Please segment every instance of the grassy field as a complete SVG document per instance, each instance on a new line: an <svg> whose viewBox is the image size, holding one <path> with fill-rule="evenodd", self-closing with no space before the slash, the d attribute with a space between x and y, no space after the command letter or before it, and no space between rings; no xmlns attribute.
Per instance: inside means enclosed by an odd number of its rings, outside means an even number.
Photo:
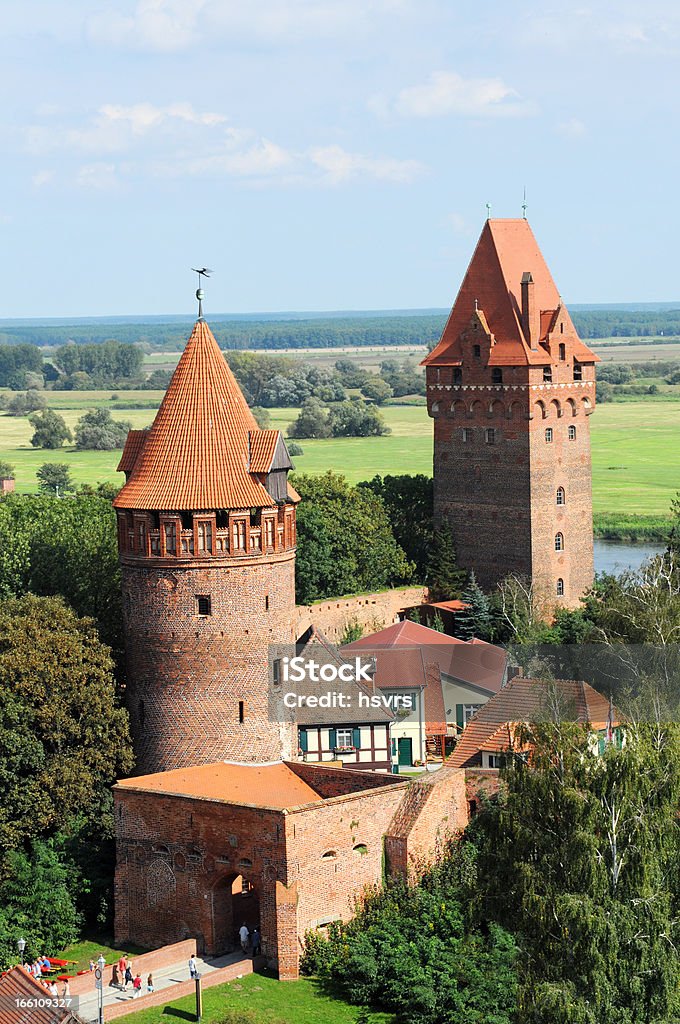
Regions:
<svg viewBox="0 0 680 1024"><path fill-rule="evenodd" d="M680 402L642 400L600 405L590 421L592 433L594 507L597 513L634 513L644 515L667 515L671 500L680 488ZM329 469L343 473L353 482L368 479L377 474L432 473L432 424L423 406L392 406L384 408L384 416L393 433L381 438L302 441L304 454L294 459L298 472L317 474ZM77 483L123 480L116 472L119 452L78 452L69 446L57 451L34 450L30 447L31 427L26 418L16 418L0 415L0 457L15 464L18 491L36 491L35 471L46 461L67 461ZM154 409L125 408L126 403L160 402L161 392L119 392L118 401L111 401L111 392L51 392L49 402L62 413L71 428L86 409L99 404L111 409L115 418L129 420L134 427L142 427L153 421ZM296 415L295 409L275 409L271 411L273 426L285 430Z"/></svg>
<svg viewBox="0 0 680 1024"><path fill-rule="evenodd" d="M248 1021L254 1018L262 1024L269 1024L273 1021L288 1024L355 1024L360 1008L324 995L313 980L303 979L296 981L280 982L265 974L257 973L227 984L204 990L202 1024L217 1024L228 1011L249 1011ZM163 1024L173 1019L195 1021L195 997L191 995L175 1001L164 1007L151 1008L126 1016L125 1020L131 1024ZM370 1015L368 1024L393 1024L394 1015L376 1012Z"/></svg>

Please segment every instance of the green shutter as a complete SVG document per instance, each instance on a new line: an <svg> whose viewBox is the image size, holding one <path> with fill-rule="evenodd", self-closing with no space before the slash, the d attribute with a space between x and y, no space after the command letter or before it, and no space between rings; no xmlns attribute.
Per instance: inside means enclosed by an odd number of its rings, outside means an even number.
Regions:
<svg viewBox="0 0 680 1024"><path fill-rule="evenodd" d="M360 749L361 745L361 734L359 728L354 728L352 731L352 741L353 745L356 749Z"/></svg>
<svg viewBox="0 0 680 1024"><path fill-rule="evenodd" d="M463 704L456 704L456 723L459 729L462 730L464 726L464 717Z"/></svg>
<svg viewBox="0 0 680 1024"><path fill-rule="evenodd" d="M299 731L299 746L303 753L306 753L308 750L308 737L307 730L301 729Z"/></svg>
<svg viewBox="0 0 680 1024"><path fill-rule="evenodd" d="M335 749L337 745L337 733L336 729L329 729L329 745L331 750Z"/></svg>

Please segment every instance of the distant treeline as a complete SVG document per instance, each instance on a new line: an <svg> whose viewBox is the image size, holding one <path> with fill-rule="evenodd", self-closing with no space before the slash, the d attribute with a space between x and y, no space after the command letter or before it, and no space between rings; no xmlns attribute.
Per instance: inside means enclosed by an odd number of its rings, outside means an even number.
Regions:
<svg viewBox="0 0 680 1024"><path fill-rule="evenodd" d="M277 349L355 347L390 345L433 345L439 337L446 321L446 312L425 314L351 315L340 317L301 319L212 321L211 326L219 345L225 349ZM118 341L141 344L150 350L175 351L183 348L191 328L191 322L152 323L141 321L120 323L28 324L4 327L0 335L0 345L27 342L43 347L61 346L68 342L98 344L115 337ZM572 315L577 330L584 339L612 337L659 337L680 335L680 308L660 311L609 309L575 311Z"/></svg>

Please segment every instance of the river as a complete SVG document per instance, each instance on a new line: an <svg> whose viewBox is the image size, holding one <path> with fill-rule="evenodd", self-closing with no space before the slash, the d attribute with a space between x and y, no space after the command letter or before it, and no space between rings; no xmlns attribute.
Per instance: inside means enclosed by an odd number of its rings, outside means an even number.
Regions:
<svg viewBox="0 0 680 1024"><path fill-rule="evenodd" d="M619 573L628 569L637 569L648 558L659 553L665 549L663 545L649 542L637 544L622 541L595 539L594 544L594 563L596 572Z"/></svg>

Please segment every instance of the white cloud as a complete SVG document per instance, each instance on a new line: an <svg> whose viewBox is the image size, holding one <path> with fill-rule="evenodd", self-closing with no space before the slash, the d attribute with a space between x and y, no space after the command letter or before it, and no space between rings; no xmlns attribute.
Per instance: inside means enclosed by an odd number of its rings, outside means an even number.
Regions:
<svg viewBox="0 0 680 1024"><path fill-rule="evenodd" d="M421 176L427 168L417 160L400 160L392 158L367 156L359 153L350 153L337 144L312 149L309 154L313 165L322 171L328 184L338 184L361 177L407 184Z"/></svg>
<svg viewBox="0 0 680 1024"><path fill-rule="evenodd" d="M170 52L186 48L196 41L198 17L205 4L205 0L139 0L130 14L125 15L116 10L102 11L88 18L86 24L87 33L93 41L118 46L128 46L141 49L151 49Z"/></svg>
<svg viewBox="0 0 680 1024"><path fill-rule="evenodd" d="M115 165L111 163L95 162L80 167L76 174L76 182L78 186L99 191L109 191L117 189L120 185Z"/></svg>
<svg viewBox="0 0 680 1024"><path fill-rule="evenodd" d="M44 169L34 173L31 179L33 185L37 188L43 187L51 182L54 176L54 172L49 169Z"/></svg>
<svg viewBox="0 0 680 1024"><path fill-rule="evenodd" d="M586 125L578 118L573 117L561 122L557 126L557 131L561 134L573 138L578 138L583 136L586 132Z"/></svg>
<svg viewBox="0 0 680 1024"><path fill-rule="evenodd" d="M392 111L404 117L429 118L455 115L468 117L489 116L525 116L535 112L534 105L520 99L518 93L499 78L466 78L453 71L439 70L431 73L426 82L402 89L392 102L376 97L372 102L373 111Z"/></svg>

